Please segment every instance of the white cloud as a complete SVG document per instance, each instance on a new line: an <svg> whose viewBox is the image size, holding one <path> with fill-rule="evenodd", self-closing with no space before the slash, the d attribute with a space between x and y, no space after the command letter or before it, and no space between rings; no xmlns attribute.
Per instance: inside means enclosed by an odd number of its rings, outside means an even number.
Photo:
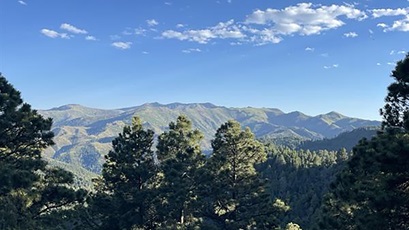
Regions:
<svg viewBox="0 0 409 230"><path fill-rule="evenodd" d="M110 44L116 48L124 50L127 49L131 48L132 42L113 42L115 43Z"/></svg>
<svg viewBox="0 0 409 230"><path fill-rule="evenodd" d="M21 0L19 0L18 3L20 3L22 5L27 5L27 3Z"/></svg>
<svg viewBox="0 0 409 230"><path fill-rule="evenodd" d="M407 15L409 12L409 8L399 8L397 9L375 9L371 11L373 17L376 18L382 17L385 16L392 16Z"/></svg>
<svg viewBox="0 0 409 230"><path fill-rule="evenodd" d="M96 37L89 35L85 37L85 40L92 41L96 41L97 40Z"/></svg>
<svg viewBox="0 0 409 230"><path fill-rule="evenodd" d="M329 66L325 66L322 68L327 69L338 68L339 66L339 64L334 64Z"/></svg>
<svg viewBox="0 0 409 230"><path fill-rule="evenodd" d="M188 49L182 50L183 53L189 53L198 52L202 52L200 49L196 48L192 48Z"/></svg>
<svg viewBox="0 0 409 230"><path fill-rule="evenodd" d="M151 27L156 26L159 24L155 19L149 19L151 20L146 20L146 23L149 24L147 25Z"/></svg>
<svg viewBox="0 0 409 230"><path fill-rule="evenodd" d="M364 12L354 8L354 6L340 5L322 6L316 7L311 3L300 3L294 6L290 6L283 9L272 9L270 8L264 11L258 9L248 16L244 23L268 26L277 34L286 35L297 34L306 35L319 34L323 31L339 27L346 24L338 18L343 16L349 19L362 20L367 17Z"/></svg>
<svg viewBox="0 0 409 230"><path fill-rule="evenodd" d="M135 29L134 30L134 34L137 35L143 35L144 36L145 35L147 30L142 28L137 28Z"/></svg>
<svg viewBox="0 0 409 230"><path fill-rule="evenodd" d="M165 2L164 4L169 6L173 4L170 2Z"/></svg>
<svg viewBox="0 0 409 230"><path fill-rule="evenodd" d="M176 28L182 28L186 26L183 24L178 24L177 23Z"/></svg>
<svg viewBox="0 0 409 230"><path fill-rule="evenodd" d="M48 29L42 29L40 32L46 36L52 38L61 38L68 39L71 37L65 33L60 33L56 31Z"/></svg>
<svg viewBox="0 0 409 230"><path fill-rule="evenodd" d="M381 66L381 63L376 63L377 66Z"/></svg>
<svg viewBox="0 0 409 230"><path fill-rule="evenodd" d="M242 33L237 25L235 25L233 20L226 22L221 22L214 26L209 28L197 30L186 30L181 32L172 30L167 30L162 33L162 37L167 38L172 38L180 40L185 40L197 42L202 44L206 44L212 39L218 38L221 39L234 38L236 39L245 37L246 36Z"/></svg>
<svg viewBox="0 0 409 230"><path fill-rule="evenodd" d="M309 51L312 52L316 49L311 47L307 47L306 46L305 51Z"/></svg>
<svg viewBox="0 0 409 230"><path fill-rule="evenodd" d="M389 27L384 23L378 23L377 26L378 27L384 28Z"/></svg>
<svg viewBox="0 0 409 230"><path fill-rule="evenodd" d="M405 19L394 21L393 25L385 29L385 31L398 31L409 32L409 14Z"/></svg>
<svg viewBox="0 0 409 230"><path fill-rule="evenodd" d="M176 26L180 30L167 30L162 33L162 38L171 38L185 41L192 41L205 44L214 39L236 39L229 44L246 43L252 43L256 45L272 44L281 42L285 36L304 35L311 35L318 34L330 29L335 29L345 24L344 20L350 19L359 21L367 18L366 13L356 8L356 4L332 5L327 6L319 5L314 5L311 3L299 3L299 4L281 9L276 9L256 10L246 17L241 24L232 20L225 22L221 22L212 27L197 29L184 29L183 23ZM350 37L355 35L349 34Z"/></svg>
<svg viewBox="0 0 409 230"><path fill-rule="evenodd" d="M384 28L383 32L394 31L398 31L409 32L409 7L407 8L387 9L375 9L371 11L372 15L372 17L376 18L390 16L404 16L404 18L403 19L395 20L392 25L388 25L384 23L380 23L376 26L383 28Z"/></svg>
<svg viewBox="0 0 409 230"><path fill-rule="evenodd" d="M146 51L142 51L142 54L146 55L150 53Z"/></svg>
<svg viewBox="0 0 409 230"><path fill-rule="evenodd" d="M393 62L387 62L386 64L388 65L395 66L397 64Z"/></svg>
<svg viewBox="0 0 409 230"><path fill-rule="evenodd" d="M63 23L62 25L61 23L60 29L66 30L72 33L77 34L87 34L88 32L86 30L80 29L74 26L67 23Z"/></svg>
<svg viewBox="0 0 409 230"><path fill-rule="evenodd" d="M359 35L355 32L347 32L349 33L344 33L344 36L348 38L353 38L358 36Z"/></svg>
<svg viewBox="0 0 409 230"><path fill-rule="evenodd" d="M392 50L392 52L391 50L389 54L391 55L395 55L406 54L406 51L402 50L398 51Z"/></svg>

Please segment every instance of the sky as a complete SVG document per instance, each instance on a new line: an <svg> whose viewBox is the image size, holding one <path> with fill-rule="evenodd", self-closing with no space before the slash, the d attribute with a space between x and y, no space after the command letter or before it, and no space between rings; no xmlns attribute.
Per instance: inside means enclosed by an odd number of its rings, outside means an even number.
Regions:
<svg viewBox="0 0 409 230"><path fill-rule="evenodd" d="M348 116L376 120L380 120L379 109L383 106L387 86L394 80L389 76L397 61L403 59L409 50L409 0L320 1L234 0L43 0L0 0L0 73L22 93L23 99L37 109L48 109L67 104L79 104L90 107L108 109L129 107L154 102L165 104L176 102L185 103L198 103L207 102L226 107L255 107L278 108L285 112L297 110L309 115L314 115L336 111Z"/></svg>

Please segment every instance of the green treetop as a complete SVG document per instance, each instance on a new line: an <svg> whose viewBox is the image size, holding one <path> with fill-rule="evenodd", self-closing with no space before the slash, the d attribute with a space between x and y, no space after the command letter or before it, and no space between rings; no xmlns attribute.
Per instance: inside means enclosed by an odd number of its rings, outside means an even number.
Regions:
<svg viewBox="0 0 409 230"><path fill-rule="evenodd" d="M266 189L264 181L258 174L255 169L255 164L260 163L266 160L266 154L264 150L264 146L256 140L254 134L247 128L242 132L239 122L233 121L229 121L221 126L217 131L215 138L212 142L213 152L207 163L204 177L207 181L203 185L201 197L203 206L202 209L202 215L204 219L204 227L216 229L271 229L276 226L276 222L275 215L277 211Z"/></svg>
<svg viewBox="0 0 409 230"><path fill-rule="evenodd" d="M197 186L196 178L198 169L204 164L204 156L201 151L200 143L203 138L203 134L197 130L193 130L191 122L186 116L179 116L176 122L169 123L169 131L165 132L159 136L157 147L157 155L163 175L163 180L161 186L161 194L163 201L163 205L162 209L166 224L170 228L188 226L193 225L195 221L194 214L196 210L195 205L195 201L197 198L196 190Z"/></svg>
<svg viewBox="0 0 409 230"><path fill-rule="evenodd" d="M50 229L62 227L63 223L61 218L57 225L55 218L59 212L66 211L81 201L85 194L83 190L75 191L69 188L73 183L73 175L61 169L49 167L41 156L42 150L53 144L53 134L50 130L52 125L52 119L45 119L22 100L19 92L0 74L0 229Z"/></svg>

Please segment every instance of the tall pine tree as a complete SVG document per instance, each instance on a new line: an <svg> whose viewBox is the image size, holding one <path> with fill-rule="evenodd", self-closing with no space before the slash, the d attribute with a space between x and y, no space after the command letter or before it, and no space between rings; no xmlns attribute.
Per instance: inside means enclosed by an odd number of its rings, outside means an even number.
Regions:
<svg viewBox="0 0 409 230"><path fill-rule="evenodd" d="M157 154L163 176L163 182L161 185L161 196L163 200L161 209L165 218L164 222L169 229L180 228L184 228L188 226L193 226L197 220L195 217L196 208L195 203L197 199L197 184L196 180L198 171L203 164L205 159L200 147L200 143L203 138L203 134L198 131L193 129L191 121L185 116L179 116L176 122L169 123L169 131L165 132L158 137Z"/></svg>
<svg viewBox="0 0 409 230"><path fill-rule="evenodd" d="M260 176L255 169L255 165L266 160L266 154L264 150L264 146L256 140L254 135L247 127L243 132L239 123L235 121L229 121L221 126L217 131L215 138L212 142L213 152L211 156L208 160L202 177L203 183L201 188L202 214L204 221L202 228L223 229L271 229L276 227L276 220L277 208L273 203L269 194L266 189L266 183Z"/></svg>
<svg viewBox="0 0 409 230"><path fill-rule="evenodd" d="M155 208L156 186L157 172L152 149L154 138L154 132L151 130L144 130L141 122L139 118L134 117L132 121L132 125L124 127L122 132L118 137L113 140L113 150L109 152L106 158L106 162L103 166L101 182L97 185L97 193L93 198L91 205L91 215L94 215L91 222L97 229L153 229L157 226L158 216Z"/></svg>

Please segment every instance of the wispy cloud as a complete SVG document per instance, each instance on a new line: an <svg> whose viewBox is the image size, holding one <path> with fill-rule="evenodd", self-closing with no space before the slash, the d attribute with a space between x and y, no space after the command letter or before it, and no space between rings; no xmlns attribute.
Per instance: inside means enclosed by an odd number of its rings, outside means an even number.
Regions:
<svg viewBox="0 0 409 230"><path fill-rule="evenodd" d="M48 29L42 29L40 32L44 35L51 38L61 38L68 39L71 37L68 34L64 33L60 33L56 31Z"/></svg>
<svg viewBox="0 0 409 230"><path fill-rule="evenodd" d="M87 34L88 32L86 30L80 29L72 25L67 23L63 23L62 25L61 23L60 29L62 29L75 34Z"/></svg>
<svg viewBox="0 0 409 230"><path fill-rule="evenodd" d="M403 50L398 51L392 50L391 50L389 54L392 55L397 55L406 54L407 52Z"/></svg>
<svg viewBox="0 0 409 230"><path fill-rule="evenodd" d="M121 36L117 35L111 35L109 36L111 40L117 40L121 39Z"/></svg>
<svg viewBox="0 0 409 230"><path fill-rule="evenodd" d="M132 42L113 42L111 45L116 48L124 50L129 49L131 48Z"/></svg>
<svg viewBox="0 0 409 230"><path fill-rule="evenodd" d="M316 49L311 47L306 47L305 50L306 51L312 52Z"/></svg>
<svg viewBox="0 0 409 230"><path fill-rule="evenodd" d="M172 38L180 40L185 40L197 42L202 44L206 44L212 39L218 38L221 39L234 38L238 39L246 36L241 32L239 27L234 24L234 20L229 20L231 21L217 23L217 25L209 28L197 30L186 30L181 32L173 30L167 30L162 33L162 37L167 38Z"/></svg>
<svg viewBox="0 0 409 230"><path fill-rule="evenodd" d="M26 6L28 4L24 1L20 0L17 2L20 3L22 5Z"/></svg>
<svg viewBox="0 0 409 230"><path fill-rule="evenodd" d="M198 48L191 48L189 49L182 50L183 53L187 53L187 54L195 52L201 52L203 51Z"/></svg>
<svg viewBox="0 0 409 230"><path fill-rule="evenodd" d="M140 27L139 28L135 28L134 30L134 34L137 35L145 35L147 31L147 30Z"/></svg>
<svg viewBox="0 0 409 230"><path fill-rule="evenodd" d="M355 32L350 32L342 34L345 36L343 37L352 38L356 37L359 35Z"/></svg>
<svg viewBox="0 0 409 230"><path fill-rule="evenodd" d="M338 68L339 66L339 64L332 64L334 65L325 66L322 68L327 69Z"/></svg>
<svg viewBox="0 0 409 230"><path fill-rule="evenodd" d="M407 8L387 9L375 9L371 11L373 19L374 18L386 17L391 16L404 16L404 18L403 19L395 20L392 24L380 23L377 24L378 27L384 28L383 32L394 31L399 31L408 32L409 30L409 7Z"/></svg>
<svg viewBox="0 0 409 230"><path fill-rule="evenodd" d="M387 16L392 16L407 15L409 11L409 8L398 8L396 9L376 9L372 10L371 9L372 17L377 18Z"/></svg>
<svg viewBox="0 0 409 230"><path fill-rule="evenodd" d="M269 8L265 10L256 10L246 16L242 23L238 23L232 20L225 22L221 22L215 26L199 29L173 30L167 30L162 33L162 38L170 38L182 40L192 41L205 44L214 39L225 39L227 38L239 40L237 42L241 43L245 42L257 45L261 45L281 42L285 36L301 35L304 36L319 34L326 30L335 29L344 25L346 22L340 19L343 17L350 20L362 20L368 17L365 12L355 8L355 5L332 5L328 6L314 5L311 3L299 3L299 4L281 9L275 9ZM230 44L236 44L236 42L230 42Z"/></svg>
<svg viewBox="0 0 409 230"><path fill-rule="evenodd" d="M149 19L151 20L146 20L146 23L149 24L147 25L151 27L159 25L159 22L154 19Z"/></svg>
<svg viewBox="0 0 409 230"><path fill-rule="evenodd" d="M97 40L96 37L89 35L85 37L85 40L92 41L96 41Z"/></svg>

